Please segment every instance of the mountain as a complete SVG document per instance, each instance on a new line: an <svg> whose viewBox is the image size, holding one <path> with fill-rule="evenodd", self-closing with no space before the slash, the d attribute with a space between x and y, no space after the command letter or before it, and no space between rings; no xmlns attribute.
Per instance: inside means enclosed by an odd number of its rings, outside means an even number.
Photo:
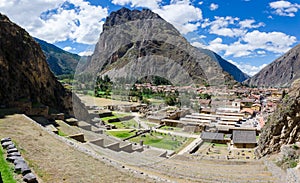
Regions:
<svg viewBox="0 0 300 183"><path fill-rule="evenodd" d="M81 58L79 55L70 53L59 48L52 44L46 42L37 38L33 38L39 43L46 57L47 63L49 64L50 68L55 75L75 74L74 73L77 65Z"/></svg>
<svg viewBox="0 0 300 183"><path fill-rule="evenodd" d="M279 105L273 115L270 116L266 124L263 128L258 142L258 147L256 153L259 157L269 154L279 152L282 146L288 144L292 144L300 141L300 120L299 116L300 110L300 78L299 80L294 81L288 93L284 99L282 104Z"/></svg>
<svg viewBox="0 0 300 183"><path fill-rule="evenodd" d="M4 15L0 14L0 106L10 106L16 102L31 101L32 103L41 104L48 106L52 109L59 112L64 112L67 114L72 114L72 94L66 91L62 85L57 81L54 75L49 68L44 55L39 45L24 29L13 23Z"/></svg>
<svg viewBox="0 0 300 183"><path fill-rule="evenodd" d="M214 60L218 62L223 69L225 71L231 75L232 75L235 80L239 82L242 82L250 78L248 75L243 72L236 66L227 61L221 57L221 56L210 50L204 49L201 50L210 56L215 58Z"/></svg>
<svg viewBox="0 0 300 183"><path fill-rule="evenodd" d="M89 73L95 75L107 75L115 80L129 79L132 83L148 75L158 76L169 80L174 84L181 84L185 85L193 83L198 84L220 85L237 83L234 79L241 81L247 78L240 70L214 53L193 47L172 25L164 20L158 15L147 9L140 10L130 10L125 7L115 12L112 12L104 24L102 32L93 54L86 64L82 73ZM234 75L234 78L230 74Z"/></svg>
<svg viewBox="0 0 300 183"><path fill-rule="evenodd" d="M292 82L299 78L300 78L300 44L290 50L285 54L274 61L270 64L265 67L258 73L249 79L245 81L245 84L247 84L251 86L256 86L277 87L286 87L290 86Z"/></svg>

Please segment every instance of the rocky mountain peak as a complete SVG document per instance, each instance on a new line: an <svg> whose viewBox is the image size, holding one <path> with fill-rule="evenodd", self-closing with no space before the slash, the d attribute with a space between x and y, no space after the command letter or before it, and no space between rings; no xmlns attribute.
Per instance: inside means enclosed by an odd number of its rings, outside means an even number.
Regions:
<svg viewBox="0 0 300 183"><path fill-rule="evenodd" d="M127 8L124 7L119 10L115 12L112 12L106 19L106 21L104 25L103 26L103 30L107 30L111 27L116 25L120 25L126 23L130 21L140 20L147 19L161 19L161 17L157 14L148 9L138 10L131 10Z"/></svg>
<svg viewBox="0 0 300 183"><path fill-rule="evenodd" d="M293 48L283 55L265 67L258 73L249 79L245 81L245 84L247 84L251 86L255 86L276 87L289 87L296 79L300 78L300 44L299 44Z"/></svg>

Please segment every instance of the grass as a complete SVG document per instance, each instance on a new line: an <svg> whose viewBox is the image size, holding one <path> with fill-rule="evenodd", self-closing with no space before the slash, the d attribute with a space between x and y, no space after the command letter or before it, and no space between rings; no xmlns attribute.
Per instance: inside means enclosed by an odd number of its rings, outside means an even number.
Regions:
<svg viewBox="0 0 300 183"><path fill-rule="evenodd" d="M61 136L66 137L68 135L66 134L63 132L61 131L63 130L58 129L58 135Z"/></svg>
<svg viewBox="0 0 300 183"><path fill-rule="evenodd" d="M15 181L13 171L14 170L12 166L12 165L9 164L6 160L4 156L3 150L1 146L0 148L0 170L3 182L6 183L16 183L16 179Z"/></svg>
<svg viewBox="0 0 300 183"><path fill-rule="evenodd" d="M108 123L114 125L119 129L133 129L138 128L138 125L136 121L132 119L128 121L127 121L118 122Z"/></svg>
<svg viewBox="0 0 300 183"><path fill-rule="evenodd" d="M114 111L113 115L114 116L112 116L101 118L104 122L108 122L109 119L113 119L120 118L127 116L128 116L128 114L124 114L116 113Z"/></svg>
<svg viewBox="0 0 300 183"><path fill-rule="evenodd" d="M165 130L174 131L182 131L182 128L176 127L167 126L163 126L161 129Z"/></svg>
<svg viewBox="0 0 300 183"><path fill-rule="evenodd" d="M139 143L142 139L145 145L147 145L159 148L170 150L175 150L175 151L181 148L188 140L188 138L181 137L177 136L171 136L166 134L160 133L152 132L152 136L151 134L145 134L145 136L143 137L141 136L130 139L131 141Z"/></svg>
<svg viewBox="0 0 300 183"><path fill-rule="evenodd" d="M131 136L135 134L135 132L129 132L132 130L126 130L122 131L107 131L108 134L118 138L124 139Z"/></svg>

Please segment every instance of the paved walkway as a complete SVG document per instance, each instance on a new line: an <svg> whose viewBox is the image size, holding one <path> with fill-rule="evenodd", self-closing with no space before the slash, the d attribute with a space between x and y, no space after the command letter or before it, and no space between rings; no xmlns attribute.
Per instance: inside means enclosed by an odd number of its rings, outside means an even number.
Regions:
<svg viewBox="0 0 300 183"><path fill-rule="evenodd" d="M189 152L202 142L202 140L198 134L198 138L197 138L187 146L178 153L178 155L182 155Z"/></svg>

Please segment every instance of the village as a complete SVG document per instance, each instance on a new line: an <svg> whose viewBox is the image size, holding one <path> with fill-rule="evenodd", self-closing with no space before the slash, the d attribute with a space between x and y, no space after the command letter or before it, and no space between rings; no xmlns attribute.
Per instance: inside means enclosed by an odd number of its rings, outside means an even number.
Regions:
<svg viewBox="0 0 300 183"><path fill-rule="evenodd" d="M153 85L149 83L135 84L134 89L138 94L145 89L151 93L149 98L138 97L134 95L122 96L114 95L113 89L108 96L97 97L80 92L76 94L80 100L80 104L85 110L78 113L87 111L88 115L83 118L78 114L70 118L61 113L57 113L47 106L24 99L11 103L5 115L10 114L20 113L24 116L15 116L21 118L32 125L41 127L48 133L63 142L73 146L88 154L92 154L104 161L128 171L139 172L127 166L142 167L143 171L161 172L163 167L170 167L176 177L182 176L175 170L184 168L187 162L202 163L206 173L197 175L201 177L206 176L210 179L216 172L215 165L221 162L224 166L231 166L240 162L247 163L253 172L266 172L261 178L267 180L271 179L269 175L263 168L263 163L254 154L261 131L269 116L288 94L288 90L284 88L251 88L243 86L219 88L211 86L194 87L188 86L183 87L168 85ZM168 105L165 99L170 96L175 97L172 105ZM193 178L195 173L186 170L185 174ZM244 168L236 171L245 172Z"/></svg>
<svg viewBox="0 0 300 183"><path fill-rule="evenodd" d="M248 88L244 86L237 86L230 89L218 88L210 86L195 87L187 86L182 87L169 85L154 85L150 83L134 84L135 91L151 91L152 96L162 96L154 93L162 93L166 96L177 96L174 105L167 105L164 98L147 98L147 103L141 102L140 97L132 96L123 97L121 101L119 96L115 95L106 96L102 98L78 94L89 113L89 117L85 120L73 118L65 118L64 114L52 114L47 106L33 104L28 101L15 102L12 106L17 106L21 111L46 128L60 136L69 138L92 147L105 154L113 159L125 162L138 156L139 161L132 164L140 164L152 162L155 158L159 160L171 157L176 154L189 154L201 158L230 160L231 159L255 159L254 152L261 131L268 117L282 100L287 91L284 87L279 89L269 88ZM186 103L180 102L182 92Z"/></svg>

